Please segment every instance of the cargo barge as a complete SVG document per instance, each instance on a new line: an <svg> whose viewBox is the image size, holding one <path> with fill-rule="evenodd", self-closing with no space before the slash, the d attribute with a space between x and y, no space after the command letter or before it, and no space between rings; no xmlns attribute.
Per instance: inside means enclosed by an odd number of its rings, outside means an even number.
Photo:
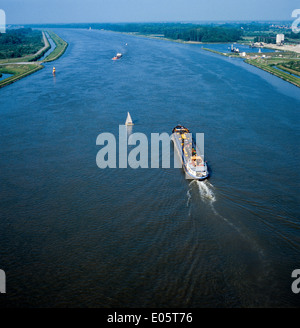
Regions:
<svg viewBox="0 0 300 328"><path fill-rule="evenodd" d="M184 170L186 174L188 179L203 180L207 179L209 177L209 173L207 165L200 153L199 149L197 148L196 143L192 136L192 135L188 129L181 125L177 125L172 131L172 139L175 147L179 154L182 164Z"/></svg>

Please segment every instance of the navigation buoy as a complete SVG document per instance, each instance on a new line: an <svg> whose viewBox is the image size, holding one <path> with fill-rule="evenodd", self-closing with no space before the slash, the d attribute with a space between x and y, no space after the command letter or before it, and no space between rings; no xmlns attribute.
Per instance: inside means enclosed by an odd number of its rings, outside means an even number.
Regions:
<svg viewBox="0 0 300 328"><path fill-rule="evenodd" d="M55 67L53 67L53 75L55 75L56 71Z"/></svg>

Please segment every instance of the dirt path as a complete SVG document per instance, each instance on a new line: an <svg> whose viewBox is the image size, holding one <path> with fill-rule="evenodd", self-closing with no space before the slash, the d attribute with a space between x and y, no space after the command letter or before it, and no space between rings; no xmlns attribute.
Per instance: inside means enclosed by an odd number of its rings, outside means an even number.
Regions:
<svg viewBox="0 0 300 328"><path fill-rule="evenodd" d="M35 56L40 54L42 52L48 47L50 46L50 45L46 36L44 32L42 32L43 36L44 45L46 45L36 53Z"/></svg>

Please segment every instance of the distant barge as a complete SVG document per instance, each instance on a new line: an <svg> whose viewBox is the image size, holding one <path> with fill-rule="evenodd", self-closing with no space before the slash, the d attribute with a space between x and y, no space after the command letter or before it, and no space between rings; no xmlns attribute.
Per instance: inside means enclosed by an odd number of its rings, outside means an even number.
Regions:
<svg viewBox="0 0 300 328"><path fill-rule="evenodd" d="M119 53L114 57L113 56L112 60L117 60L121 59L123 55L120 53Z"/></svg>
<svg viewBox="0 0 300 328"><path fill-rule="evenodd" d="M192 135L188 129L181 125L177 125L172 131L172 138L174 145L178 152L181 159L183 168L188 177L188 178L198 180L204 180L209 177L208 167L206 163L200 154L200 152L196 145L195 141L192 136Z"/></svg>

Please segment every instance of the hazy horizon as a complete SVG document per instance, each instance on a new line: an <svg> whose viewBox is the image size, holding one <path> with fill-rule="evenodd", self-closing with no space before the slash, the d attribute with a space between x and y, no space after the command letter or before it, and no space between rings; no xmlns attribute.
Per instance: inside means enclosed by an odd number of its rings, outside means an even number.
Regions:
<svg viewBox="0 0 300 328"><path fill-rule="evenodd" d="M299 1L291 0L287 3L280 0L254 0L250 2L243 0L227 0L226 2L218 0L212 0L208 3L203 0L93 0L88 0L84 1L74 0L52 0L51 2L43 0L2 0L0 8L6 11L7 25L26 24L54 24L99 23L135 23L178 22L189 22L193 23L202 22L230 22L261 21L265 22L282 21L293 21L291 15L293 10L299 8Z"/></svg>
<svg viewBox="0 0 300 328"><path fill-rule="evenodd" d="M98 22L94 21L78 22L70 22L66 23L64 22L60 22L52 23L54 22L34 23L20 23L8 24L12 26L24 25L71 25L76 24L80 25L87 24L165 24L169 23L194 24L202 24L209 23L207 24L214 23L212 24L241 23L292 23L293 19L290 20L247 20L249 21L243 20L226 20L222 21L216 20L210 20L204 21L206 20L198 21L178 21L180 20L174 21L119 21L114 22L108 21Z"/></svg>

